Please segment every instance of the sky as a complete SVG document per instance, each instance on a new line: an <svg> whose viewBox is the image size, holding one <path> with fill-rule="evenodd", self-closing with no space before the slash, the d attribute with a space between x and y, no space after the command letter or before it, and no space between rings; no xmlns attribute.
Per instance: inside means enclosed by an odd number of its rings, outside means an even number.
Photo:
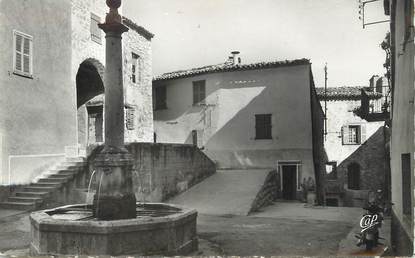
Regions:
<svg viewBox="0 0 415 258"><path fill-rule="evenodd" d="M231 51L236 50L241 52L242 63L247 63L304 58L310 59L316 87L324 87L324 64L328 66L328 87L347 86L366 86L371 76L377 74L382 76L385 72L383 65L386 56L380 45L388 30L388 23L367 26L364 30L359 15L358 0L188 0L123 0L123 14L155 34L152 41L153 63L153 76L167 72L221 63L227 59ZM382 0L367 5L366 18L367 22L390 19L383 12Z"/></svg>

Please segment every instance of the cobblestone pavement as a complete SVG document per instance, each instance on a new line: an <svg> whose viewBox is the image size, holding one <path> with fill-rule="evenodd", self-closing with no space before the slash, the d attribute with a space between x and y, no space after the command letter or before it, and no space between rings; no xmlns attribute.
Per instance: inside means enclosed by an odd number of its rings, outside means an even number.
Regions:
<svg viewBox="0 0 415 258"><path fill-rule="evenodd" d="M6 210L0 210L0 257L3 255L8 255L27 256L30 240L30 230L29 213L20 211Z"/></svg>
<svg viewBox="0 0 415 258"><path fill-rule="evenodd" d="M352 255L357 250L352 239L353 233L360 218L360 210L356 208L308 208L300 204L286 204L278 203L267 208L262 212L246 216L233 215L229 214L217 215L198 214L199 251L191 255L230 255L249 256L254 255L269 256L288 255L292 256L341 255ZM6 216L0 212L0 255L10 255L27 256L30 240L30 227L28 213L7 213L3 212ZM286 214L288 209L292 215Z"/></svg>

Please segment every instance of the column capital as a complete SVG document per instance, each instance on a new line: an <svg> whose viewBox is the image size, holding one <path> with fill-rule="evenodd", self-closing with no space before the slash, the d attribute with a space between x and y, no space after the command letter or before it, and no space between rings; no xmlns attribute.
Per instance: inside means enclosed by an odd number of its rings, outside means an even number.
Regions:
<svg viewBox="0 0 415 258"><path fill-rule="evenodd" d="M107 34L112 32L113 33L117 34L121 34L128 31L129 30L128 27L121 23L104 23L102 24L98 24L99 28L100 28Z"/></svg>

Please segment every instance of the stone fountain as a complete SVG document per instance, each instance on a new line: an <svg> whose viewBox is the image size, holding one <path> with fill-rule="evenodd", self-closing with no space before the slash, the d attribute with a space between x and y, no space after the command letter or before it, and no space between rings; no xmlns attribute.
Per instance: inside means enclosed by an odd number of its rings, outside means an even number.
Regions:
<svg viewBox="0 0 415 258"><path fill-rule="evenodd" d="M122 59L122 34L129 30L123 23L117 9L121 6L121 0L107 0L106 2L110 10L106 17L105 23L98 25L106 34L105 106L105 145L94 161L97 177L99 181L99 190L95 195L92 205L80 204L67 206L35 212L30 215L31 227L31 254L36 255L174 255L187 254L197 249L196 221L197 211L161 203L151 203L141 204L136 202L132 184L132 173L133 159L124 146L124 109Z"/></svg>

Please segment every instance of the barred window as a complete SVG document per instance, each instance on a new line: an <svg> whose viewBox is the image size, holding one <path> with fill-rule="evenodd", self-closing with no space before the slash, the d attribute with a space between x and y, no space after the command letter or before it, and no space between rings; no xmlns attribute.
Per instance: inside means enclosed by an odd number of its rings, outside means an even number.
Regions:
<svg viewBox="0 0 415 258"><path fill-rule="evenodd" d="M98 26L99 23L101 23L101 21L100 17L92 13L91 14L90 30L91 36L91 40L97 43L101 44L102 41L101 30Z"/></svg>
<svg viewBox="0 0 415 258"><path fill-rule="evenodd" d="M13 32L14 38L14 57L13 59L14 73L25 76L31 77L33 73L32 63L33 61L33 37L29 35L16 31Z"/></svg>
<svg viewBox="0 0 415 258"><path fill-rule="evenodd" d="M255 139L272 139L272 115L270 114L259 114L255 115L255 123L256 135Z"/></svg>

